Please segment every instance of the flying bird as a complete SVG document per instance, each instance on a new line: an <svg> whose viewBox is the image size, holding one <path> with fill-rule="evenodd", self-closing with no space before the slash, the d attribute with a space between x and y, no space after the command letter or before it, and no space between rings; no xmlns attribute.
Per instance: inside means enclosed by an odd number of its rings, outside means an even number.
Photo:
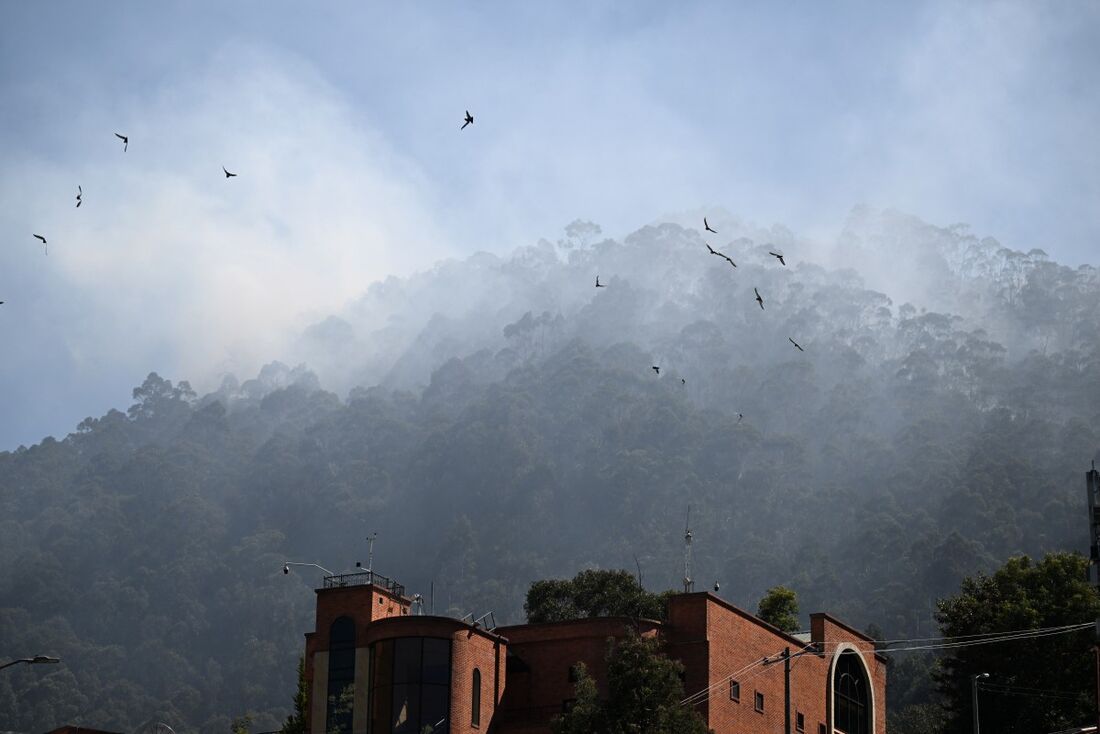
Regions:
<svg viewBox="0 0 1100 734"><path fill-rule="evenodd" d="M232 177L236 177L238 175L227 171L223 165L223 172L224 172L227 179Z"/></svg>
<svg viewBox="0 0 1100 734"><path fill-rule="evenodd" d="M770 255L777 258L782 265L785 266L785 263L784 256L781 254L773 252L769 252Z"/></svg>
<svg viewBox="0 0 1100 734"><path fill-rule="evenodd" d="M45 237L37 234L33 234L33 237L40 240L44 244L46 254L48 255L48 248L47 241Z"/></svg>
<svg viewBox="0 0 1100 734"><path fill-rule="evenodd" d="M653 371L659 376L660 370L659 366L652 366Z"/></svg>
<svg viewBox="0 0 1100 734"><path fill-rule="evenodd" d="M713 233L717 233L717 231L712 229L709 225L707 221L706 217L704 217L704 223L705 231L707 231Z"/></svg>
<svg viewBox="0 0 1100 734"><path fill-rule="evenodd" d="M606 285L599 282L599 277L597 274L596 279L595 287L598 288L602 287L606 287Z"/></svg>
<svg viewBox="0 0 1100 734"><path fill-rule="evenodd" d="M736 263L728 256L721 252L717 251L710 247L709 243L705 243L710 253L710 254L718 256L724 259L735 268L737 267Z"/></svg>
<svg viewBox="0 0 1100 734"><path fill-rule="evenodd" d="M76 197L76 208L80 208L82 201L82 189L80 185L78 185L78 194Z"/></svg>
<svg viewBox="0 0 1100 734"><path fill-rule="evenodd" d="M742 420L743 419L743 415L742 413L738 413L738 419L737 423L739 424Z"/></svg>
<svg viewBox="0 0 1100 734"><path fill-rule="evenodd" d="M115 136L120 139L124 142L124 152L126 152L128 145L128 136L120 135L122 134L115 133Z"/></svg>
<svg viewBox="0 0 1100 734"><path fill-rule="evenodd" d="M805 350L796 342L791 338L789 336L789 340L799 351L804 352Z"/></svg>
<svg viewBox="0 0 1100 734"><path fill-rule="evenodd" d="M764 302L762 297L754 286L755 299L759 304L761 309L764 310Z"/></svg>
<svg viewBox="0 0 1100 734"><path fill-rule="evenodd" d="M682 378L681 377L681 381L682 385L686 385L686 379Z"/></svg>
<svg viewBox="0 0 1100 734"><path fill-rule="evenodd" d="M465 129L468 125L473 124L474 120L473 116L472 116L467 109L465 113L464 123L460 129Z"/></svg>

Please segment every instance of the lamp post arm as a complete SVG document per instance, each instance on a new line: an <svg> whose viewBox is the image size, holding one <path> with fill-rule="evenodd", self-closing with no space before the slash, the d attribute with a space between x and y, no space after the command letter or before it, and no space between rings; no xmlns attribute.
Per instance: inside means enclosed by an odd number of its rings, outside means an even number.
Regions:
<svg viewBox="0 0 1100 734"><path fill-rule="evenodd" d="M6 668L15 665L19 663L29 663L33 662L31 658L24 658L22 659L17 659L4 664L0 665L0 669Z"/></svg>
<svg viewBox="0 0 1100 734"><path fill-rule="evenodd" d="M314 567L324 572L326 575L331 576L335 575L333 572L315 563L291 562L284 562L284 570L288 572L290 566L303 566Z"/></svg>

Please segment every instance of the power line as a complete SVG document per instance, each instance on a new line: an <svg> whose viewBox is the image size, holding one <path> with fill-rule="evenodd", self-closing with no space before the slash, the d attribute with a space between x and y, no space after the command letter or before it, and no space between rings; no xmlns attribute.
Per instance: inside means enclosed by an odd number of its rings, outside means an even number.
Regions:
<svg viewBox="0 0 1100 734"><path fill-rule="evenodd" d="M908 638L870 643L860 640L848 640L807 644L797 652L791 654L791 659L808 654L824 654L829 646L850 645L862 652L876 652L887 653L951 649L1046 637L1076 632L1094 626L1093 622L1052 627L973 634L936 638ZM751 680L768 668L772 658L782 654L782 649L775 654L753 662L681 701L681 705L694 705L708 698L712 691L755 667L760 667L739 683ZM894 642L919 642L928 641L934 644L887 649L876 649L876 645ZM872 646L868 648L859 648L860 644Z"/></svg>

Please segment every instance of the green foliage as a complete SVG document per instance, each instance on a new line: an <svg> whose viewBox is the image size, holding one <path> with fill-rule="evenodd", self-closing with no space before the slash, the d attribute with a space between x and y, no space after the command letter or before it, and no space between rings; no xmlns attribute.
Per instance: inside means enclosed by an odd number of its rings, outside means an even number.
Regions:
<svg viewBox="0 0 1100 734"><path fill-rule="evenodd" d="M783 586L777 586L769 589L759 603L757 617L785 632L790 633L798 631L799 627L797 595L794 591Z"/></svg>
<svg viewBox="0 0 1100 734"><path fill-rule="evenodd" d="M883 240L920 241L906 251L938 286L921 308L902 303L889 280L877 286L853 272L796 261L796 239L779 229L736 231L722 247L740 266L736 272L706 254L696 232L669 223L644 228L622 240L606 239L587 224L568 233L575 247L525 247L508 257L483 254L417 276L375 284L347 318L303 336L347 369L339 385L358 385L345 398L326 391L307 368L270 364L250 379L226 381L206 396L153 373L135 390L134 404L81 420L74 433L0 455L0 651L56 654L66 662L52 670L8 669L0 677L0 721L13 730L39 731L69 723L130 732L155 714L179 732L224 732L234 711L252 711L255 730L277 730L291 712L295 664L313 622L315 571L279 572L287 558L346 568L362 558L364 533L377 528L376 567L420 593L434 582L437 612L494 611L500 624L522 622L530 581L571 569L640 564L651 589L679 586L684 505L692 504L695 578L721 580L724 597L748 610L776 583L797 589L802 609L828 611L861 629L874 620L887 638L934 636L933 604L980 571L990 573L1011 555L1077 547L1083 534L1082 473L1100 446L1100 277L1095 267L1068 268L976 238L962 229L932 227L897 217L844 233L857 258L899 251ZM570 580L548 585L534 605L548 619L614 611L661 617L661 605L629 588L579 595ZM887 694L893 712L931 702L932 655L909 654L891 664ZM761 316L751 297L755 285L784 324ZM792 256L784 269L761 247L765 239ZM595 292L593 273L613 284ZM793 352L784 330L808 350Z"/></svg>
<svg viewBox="0 0 1100 734"><path fill-rule="evenodd" d="M230 726L230 734L250 734L252 722L252 716L248 714L244 715L233 719Z"/></svg>
<svg viewBox="0 0 1100 734"><path fill-rule="evenodd" d="M983 730L1005 732L1055 731L1079 725L1095 715L1095 661L1091 648L1094 632L1092 626L1079 632L953 649L943 659L936 679L948 713L947 731L968 732L972 722L971 675L988 672L987 687L980 690L979 704ZM1051 553L1035 564L1028 556L1013 557L991 576L981 574L964 580L959 593L940 602L937 616L945 636L975 635L1008 630L1025 630L1091 622L1100 616L1100 594L1086 582L1087 559L1076 553Z"/></svg>
<svg viewBox="0 0 1100 734"><path fill-rule="evenodd" d="M297 688L294 698L294 706L293 711L287 718L280 730L280 734L308 734L306 729L308 706L308 688L305 673L305 662L304 657L300 657L298 663L298 677Z"/></svg>
<svg viewBox="0 0 1100 734"><path fill-rule="evenodd" d="M578 679L575 685L575 705L553 723L555 734L706 734L707 730L702 718L692 708L680 705L685 693L680 678L683 671L682 665L661 653L655 638L644 638L631 631L625 638L609 641L607 699L599 701L596 682L590 677L582 664L578 665Z"/></svg>
<svg viewBox="0 0 1100 734"><path fill-rule="evenodd" d="M528 623L551 622L592 617L621 616L637 618L662 619L665 615L665 595L648 592L640 585L635 577L625 570L586 570L579 573L571 580L543 580L532 583L527 593L525 607Z"/></svg>

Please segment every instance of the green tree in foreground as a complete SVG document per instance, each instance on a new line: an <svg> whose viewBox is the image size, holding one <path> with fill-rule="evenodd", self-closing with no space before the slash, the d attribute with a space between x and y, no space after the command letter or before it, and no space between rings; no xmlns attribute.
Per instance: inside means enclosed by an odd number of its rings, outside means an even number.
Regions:
<svg viewBox="0 0 1100 734"><path fill-rule="evenodd" d="M575 701L572 709L555 720L553 727L554 734L707 734L707 729L701 716L692 707L680 705L685 695L680 677L684 666L660 653L656 639L640 637L632 631L626 638L611 642L608 657L607 701L599 701L596 684L582 664L577 665L578 679L575 685Z"/></svg>
<svg viewBox="0 0 1100 734"><path fill-rule="evenodd" d="M777 586L768 590L759 603L757 615L760 619L787 633L796 632L799 628L797 595L794 591L783 586Z"/></svg>
<svg viewBox="0 0 1100 734"><path fill-rule="evenodd" d="M294 712L288 716L281 729L279 734L307 734L306 727L306 713L308 705L308 690L305 677L305 670L304 657L300 657L298 665L298 676L297 689L294 698Z"/></svg>
<svg viewBox="0 0 1100 734"><path fill-rule="evenodd" d="M579 573L571 580L552 579L534 582L528 590L525 605L528 622L535 623L561 621L591 617L620 616L639 618L660 619L664 618L668 592L657 594L649 592L640 585L633 575L624 570L587 570Z"/></svg>
<svg viewBox="0 0 1100 734"><path fill-rule="evenodd" d="M1017 732L1054 731L1084 724L1095 718L1094 685L1093 628L1089 626L1079 631L953 649L941 661L935 680L947 706L947 732L969 732L972 724L971 675L989 673L978 691L982 730L1010 733ZM1087 559L1076 553L1053 553L1036 563L1026 556L1012 558L992 576L981 575L963 580L959 594L939 602L937 616L944 636L976 635L1002 631L1038 629L1093 622L1100 614L1100 594L1086 582Z"/></svg>

